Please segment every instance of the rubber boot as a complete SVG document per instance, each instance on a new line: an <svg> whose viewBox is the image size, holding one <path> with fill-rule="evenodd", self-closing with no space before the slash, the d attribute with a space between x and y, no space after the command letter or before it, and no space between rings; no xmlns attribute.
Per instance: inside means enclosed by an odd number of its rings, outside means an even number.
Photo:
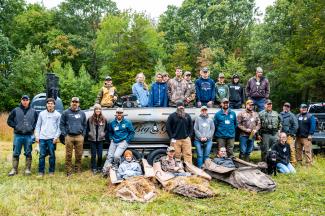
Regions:
<svg viewBox="0 0 325 216"><path fill-rule="evenodd" d="M31 168L32 158L31 157L27 157L26 160L26 166L25 175L31 175Z"/></svg>
<svg viewBox="0 0 325 216"><path fill-rule="evenodd" d="M12 163L13 167L11 171L9 172L8 176L13 176L17 174L18 174L18 168L19 162L19 158L15 157L13 157L13 159Z"/></svg>
<svg viewBox="0 0 325 216"><path fill-rule="evenodd" d="M251 161L250 160L250 156L249 155L245 155L244 161L245 160L247 162Z"/></svg>
<svg viewBox="0 0 325 216"><path fill-rule="evenodd" d="M244 156L240 153L239 155L239 159L240 159L244 160Z"/></svg>

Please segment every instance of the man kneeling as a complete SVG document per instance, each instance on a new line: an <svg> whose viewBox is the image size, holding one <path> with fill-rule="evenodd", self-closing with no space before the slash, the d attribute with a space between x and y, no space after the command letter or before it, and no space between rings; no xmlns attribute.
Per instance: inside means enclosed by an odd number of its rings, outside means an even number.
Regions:
<svg viewBox="0 0 325 216"><path fill-rule="evenodd" d="M139 163L133 159L133 155L131 151L130 150L126 150L123 155L125 159L119 166L117 171L117 175L119 179L126 179L134 176L138 176L142 175L142 171L141 167Z"/></svg>
<svg viewBox="0 0 325 216"><path fill-rule="evenodd" d="M171 146L167 148L167 156L162 157L160 160L162 170L166 172L169 172L175 175L176 176L191 176L191 173L187 172L184 171L183 163L181 160L177 159L175 159L175 148Z"/></svg>
<svg viewBox="0 0 325 216"><path fill-rule="evenodd" d="M218 165L219 165L229 168L235 168L235 165L232 159L228 157L227 156L226 149L225 147L221 147L218 152L217 157L212 161L215 163Z"/></svg>

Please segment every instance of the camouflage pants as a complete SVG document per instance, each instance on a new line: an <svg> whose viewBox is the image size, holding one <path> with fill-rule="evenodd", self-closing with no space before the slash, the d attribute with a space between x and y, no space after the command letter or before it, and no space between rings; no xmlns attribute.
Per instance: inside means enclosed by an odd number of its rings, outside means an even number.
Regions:
<svg viewBox="0 0 325 216"><path fill-rule="evenodd" d="M289 143L290 149L290 162L293 166L294 165L297 163L296 156L295 144L295 140L293 136L288 135L287 140L288 145Z"/></svg>
<svg viewBox="0 0 325 216"><path fill-rule="evenodd" d="M175 158L180 159L183 155L184 161L188 162L192 164L192 148L191 141L190 137L185 138L187 139L180 139L175 141L177 142L171 142L171 144L169 144L175 148Z"/></svg>
<svg viewBox="0 0 325 216"><path fill-rule="evenodd" d="M75 151L75 171L77 172L81 172L81 163L83 151L84 138L82 135L72 136L68 135L65 137L66 157L66 163L65 165L67 174L71 174L72 172L72 160L73 148Z"/></svg>
<svg viewBox="0 0 325 216"><path fill-rule="evenodd" d="M262 140L260 148L261 150L261 159L266 162L266 157L267 153L273 146L273 145L277 144L278 140L278 133L274 134L275 135L271 134L265 133L263 134L262 135Z"/></svg>
<svg viewBox="0 0 325 216"><path fill-rule="evenodd" d="M296 157L298 162L302 162L303 156L303 149L304 151L305 158L306 160L306 164L309 165L312 163L312 145L311 141L310 141L306 138L297 137L296 142Z"/></svg>
<svg viewBox="0 0 325 216"><path fill-rule="evenodd" d="M219 150L221 147L225 147L227 152L227 156L229 157L233 156L234 140L235 142L234 138L217 138L218 148Z"/></svg>

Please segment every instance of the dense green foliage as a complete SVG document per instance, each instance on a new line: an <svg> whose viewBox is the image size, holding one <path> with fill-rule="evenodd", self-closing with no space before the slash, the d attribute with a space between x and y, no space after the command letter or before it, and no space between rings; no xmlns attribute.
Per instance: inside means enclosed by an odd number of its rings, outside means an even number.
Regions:
<svg viewBox="0 0 325 216"><path fill-rule="evenodd" d="M324 64L325 60L325 2L321 0L278 0L266 10L264 22L256 20L257 14L254 0L200 0L185 0L180 7L171 6L155 21L145 14L128 11L120 12L113 0L66 0L55 9L47 9L37 4L28 4L23 0L5 0L0 2L0 84L1 92L0 111L9 110L19 101L19 95L25 93L33 96L44 87L43 77L46 72L56 72L61 78L61 96L66 106L71 96L80 96L83 100L81 105L84 109L93 104L97 91L106 75L111 75L120 95L130 93L136 73L145 72L148 84L157 70L166 70L173 77L175 68L179 66L198 75L199 67L208 66L212 71L211 75L215 80L219 72L224 72L228 80L235 73L241 74L243 84L253 75L256 67L262 66L271 83L271 97L278 105L286 99L295 106L302 102L323 101L325 94L322 90L325 86ZM21 88L31 84L31 79L36 88ZM36 62L37 58L45 61ZM25 76L18 80L21 75Z"/></svg>

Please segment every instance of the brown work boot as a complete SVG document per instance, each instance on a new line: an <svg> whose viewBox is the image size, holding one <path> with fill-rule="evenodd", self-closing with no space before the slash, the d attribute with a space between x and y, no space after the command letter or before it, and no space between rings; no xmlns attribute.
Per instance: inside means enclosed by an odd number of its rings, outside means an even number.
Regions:
<svg viewBox="0 0 325 216"><path fill-rule="evenodd" d="M12 160L13 167L11 171L9 172L8 176L13 176L17 174L18 174L18 168L19 162L19 158L13 157L13 162Z"/></svg>

